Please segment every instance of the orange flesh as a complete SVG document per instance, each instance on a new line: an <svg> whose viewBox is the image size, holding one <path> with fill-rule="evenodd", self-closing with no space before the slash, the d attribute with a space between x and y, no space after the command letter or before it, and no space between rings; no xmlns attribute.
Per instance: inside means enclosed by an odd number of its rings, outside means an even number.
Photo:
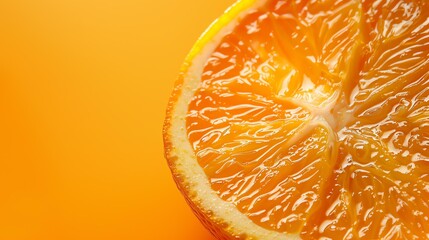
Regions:
<svg viewBox="0 0 429 240"><path fill-rule="evenodd" d="M240 21L235 29L223 39L206 63L201 84L190 104L187 118L188 138L213 188L221 198L232 203L255 223L265 228L282 232L300 233L302 238L362 239L429 239L429 5L426 0L360 1L288 1L272 0Z"/></svg>

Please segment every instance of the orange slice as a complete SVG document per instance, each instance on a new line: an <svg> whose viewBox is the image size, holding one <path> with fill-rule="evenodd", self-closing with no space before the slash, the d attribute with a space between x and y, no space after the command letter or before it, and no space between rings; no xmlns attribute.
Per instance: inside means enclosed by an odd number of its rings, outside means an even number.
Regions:
<svg viewBox="0 0 429 240"><path fill-rule="evenodd" d="M429 239L429 2L425 0L241 0L215 22L196 44L186 60L170 101L164 131L166 157L179 188L201 221L220 239Z"/></svg>

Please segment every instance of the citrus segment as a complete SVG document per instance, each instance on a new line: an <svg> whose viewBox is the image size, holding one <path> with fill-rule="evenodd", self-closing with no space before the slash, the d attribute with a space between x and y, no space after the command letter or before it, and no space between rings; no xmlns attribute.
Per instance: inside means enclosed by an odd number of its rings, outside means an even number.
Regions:
<svg viewBox="0 0 429 240"><path fill-rule="evenodd" d="M233 219L226 219L229 212L243 216L260 231L294 234L306 239L429 239L429 119L429 2L416 0L351 0L347 1L267 0L245 3L253 6L232 17L226 31L220 31L213 42L206 41L208 48L199 48L202 52L197 63L191 61L183 80L172 100L173 108L180 97L187 104L187 109L173 110L166 122L166 152L173 151L172 129L186 127L186 134L179 136L187 140L194 154L186 161L198 163L210 188L200 192L212 191L216 197L213 201L232 206L221 219L209 220L230 237L243 238L252 234L216 225L216 221L230 224ZM180 186L193 180L176 166L185 161L179 154L172 157L167 154L180 187L187 188L185 195L192 194L192 184ZM197 196L197 200L193 200L202 213L213 213L198 203L204 196Z"/></svg>

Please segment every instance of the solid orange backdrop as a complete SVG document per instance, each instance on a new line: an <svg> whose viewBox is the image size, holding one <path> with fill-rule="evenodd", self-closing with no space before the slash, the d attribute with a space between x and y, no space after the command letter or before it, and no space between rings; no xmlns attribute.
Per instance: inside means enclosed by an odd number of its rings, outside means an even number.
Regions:
<svg viewBox="0 0 429 240"><path fill-rule="evenodd" d="M166 104L183 59L197 38L211 22L232 4L234 0L166 0L160 1L138 0L15 0L0 2L0 239L66 239L141 239L156 240L173 239L200 240L213 239L193 215L175 186L164 158L161 132Z"/></svg>

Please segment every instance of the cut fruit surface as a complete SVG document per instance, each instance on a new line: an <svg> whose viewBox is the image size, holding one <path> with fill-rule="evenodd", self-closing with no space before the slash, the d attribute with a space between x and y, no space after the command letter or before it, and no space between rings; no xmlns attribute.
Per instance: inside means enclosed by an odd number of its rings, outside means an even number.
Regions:
<svg viewBox="0 0 429 240"><path fill-rule="evenodd" d="M171 99L165 124L164 135L166 155L178 186L202 222L220 239L429 239L429 3L425 0L355 0L342 1L320 0L277 0L247 1L240 1L219 19L198 42L186 61Z"/></svg>

